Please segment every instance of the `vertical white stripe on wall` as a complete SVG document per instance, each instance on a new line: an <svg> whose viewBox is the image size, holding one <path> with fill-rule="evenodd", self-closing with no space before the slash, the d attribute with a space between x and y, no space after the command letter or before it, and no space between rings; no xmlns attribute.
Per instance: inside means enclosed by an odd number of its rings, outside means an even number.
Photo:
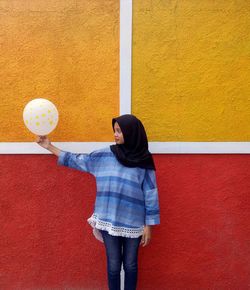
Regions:
<svg viewBox="0 0 250 290"><path fill-rule="evenodd" d="M120 0L120 115L127 114L131 113L131 76L132 68L131 70L132 58L132 0Z"/></svg>
<svg viewBox="0 0 250 290"><path fill-rule="evenodd" d="M131 114L131 94L132 62L132 0L120 0L120 115L127 114ZM122 265L121 276L121 290L124 290L124 281L125 275L124 270Z"/></svg>

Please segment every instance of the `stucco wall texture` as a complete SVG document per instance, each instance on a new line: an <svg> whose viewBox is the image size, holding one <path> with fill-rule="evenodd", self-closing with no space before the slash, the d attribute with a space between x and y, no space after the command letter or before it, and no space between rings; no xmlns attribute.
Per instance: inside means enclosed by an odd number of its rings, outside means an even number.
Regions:
<svg viewBox="0 0 250 290"><path fill-rule="evenodd" d="M248 0L205 1L185 0L177 1L133 0L133 40L132 111L142 119L149 134L149 141L247 141L249 137L249 23L250 5ZM27 131L22 120L22 110L27 101L36 97L47 97L57 105L60 115L59 125L50 138L54 141L113 141L110 121L119 111L119 0L65 0L60 1L0 0L0 82L1 88L0 141L34 141L34 136ZM140 249L138 290L245 290L250 288L250 202L249 198L250 176L250 155L155 154L160 201L161 225L153 228L153 238L149 246ZM90 175L56 165L57 157L49 155L0 155L0 290L72 289L93 290L107 290L104 246L94 238L86 219L91 215L94 204L96 187L94 178Z"/></svg>
<svg viewBox="0 0 250 290"><path fill-rule="evenodd" d="M250 1L221 0L216 1L208 0L203 1L193 0L170 1L134 0L133 5L133 112L143 120L148 130L150 141L248 141L250 137L249 125L250 119L250 99L249 95L250 73L250 16Z"/></svg>
<svg viewBox="0 0 250 290"><path fill-rule="evenodd" d="M250 157L242 155L154 155L157 168L157 179L159 187L161 212L161 225L153 228L153 238L150 245L140 249L139 266L140 271L138 289L143 290L159 289L163 290L190 289L194 290L207 289L233 290L238 289L244 290L249 289L250 225L249 195L250 179ZM86 220L92 213L95 194L95 182L91 175L63 167L56 166L56 156L18 155L2 155L0 180L1 196L0 275L0 289L73 289L106 290L105 257L103 245L93 237L91 229Z"/></svg>
<svg viewBox="0 0 250 290"><path fill-rule="evenodd" d="M111 140L110 129L110 118L119 114L119 1L114 0L96 1L64 0L56 1L52 0L18 1L0 0L0 43L1 47L0 62L1 66L0 77L0 85L1 111L0 118L1 128L0 141L4 142L11 141L33 141L34 137L26 129L23 125L22 114L23 109L27 102L35 98L45 98L51 100L58 108L60 115L60 121L56 131L51 134L52 140L63 141L102 141Z"/></svg>

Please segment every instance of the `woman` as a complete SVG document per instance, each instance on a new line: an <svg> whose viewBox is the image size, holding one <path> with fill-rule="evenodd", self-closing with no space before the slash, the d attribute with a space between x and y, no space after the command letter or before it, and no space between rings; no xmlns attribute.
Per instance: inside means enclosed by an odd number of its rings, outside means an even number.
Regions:
<svg viewBox="0 0 250 290"><path fill-rule="evenodd" d="M148 150L148 142L145 130L140 120L131 114L126 114L112 119L112 125L116 144L93 152L89 154L76 154L63 151L52 145L46 136L38 136L37 143L59 157L58 164L66 166L90 173L96 177L97 189L94 214L88 219L88 223L93 227L93 232L96 238L103 242L105 246L107 259L108 283L110 290L120 290L120 274L122 262L125 273L125 290L136 290L138 267L137 265L139 245L145 246L149 244L151 237L151 225L160 224L158 194L155 172L155 165L151 154Z"/></svg>

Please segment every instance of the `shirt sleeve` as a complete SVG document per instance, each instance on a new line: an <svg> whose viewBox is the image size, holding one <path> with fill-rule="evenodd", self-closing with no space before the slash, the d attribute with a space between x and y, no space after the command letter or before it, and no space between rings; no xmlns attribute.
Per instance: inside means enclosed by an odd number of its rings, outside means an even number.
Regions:
<svg viewBox="0 0 250 290"><path fill-rule="evenodd" d="M63 151L61 151L58 158L58 165L61 165L76 169L82 171L90 173L94 175L95 171L95 161L93 157L92 159L91 153L89 154L79 154Z"/></svg>
<svg viewBox="0 0 250 290"><path fill-rule="evenodd" d="M145 225L153 225L160 224L160 215L159 204L158 191L157 187L155 171L150 169L146 169L145 175L142 186L144 195L145 203L145 211L146 215L145 220Z"/></svg>

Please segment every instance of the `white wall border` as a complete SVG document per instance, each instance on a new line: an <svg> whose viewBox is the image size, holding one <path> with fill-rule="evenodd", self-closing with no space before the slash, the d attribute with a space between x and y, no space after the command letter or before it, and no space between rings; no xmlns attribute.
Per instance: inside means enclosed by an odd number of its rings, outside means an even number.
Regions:
<svg viewBox="0 0 250 290"><path fill-rule="evenodd" d="M131 96L132 90L131 86L132 82L131 77L132 79L132 0L120 0L120 115L127 114L131 114Z"/></svg>
<svg viewBox="0 0 250 290"><path fill-rule="evenodd" d="M250 154L250 142L149 142L149 149L151 153L156 154ZM0 154L51 154L47 151L34 142L0 142ZM61 149L66 151L70 151L78 153L91 153L89 152L105 147L115 143L109 142L53 142L53 144Z"/></svg>
<svg viewBox="0 0 250 290"><path fill-rule="evenodd" d="M250 154L250 142L149 142L149 149L152 153L167 154Z"/></svg>

